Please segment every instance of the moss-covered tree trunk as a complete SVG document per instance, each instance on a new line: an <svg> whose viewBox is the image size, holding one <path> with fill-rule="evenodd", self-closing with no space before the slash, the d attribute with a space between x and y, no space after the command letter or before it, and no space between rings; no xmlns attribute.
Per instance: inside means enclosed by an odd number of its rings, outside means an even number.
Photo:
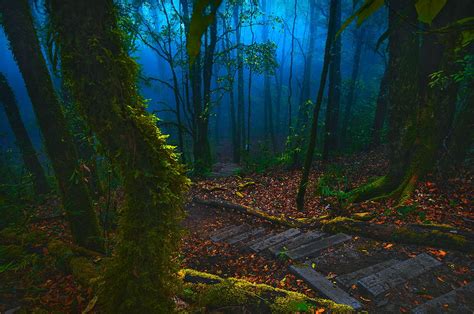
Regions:
<svg viewBox="0 0 474 314"><path fill-rule="evenodd" d="M50 191L45 174L26 129L21 118L20 114L14 94L9 85L4 75L0 72L0 103L4 108L12 130L16 139L16 143L20 150L25 167L32 176L32 182L35 193L40 194L46 194Z"/></svg>
<svg viewBox="0 0 474 314"><path fill-rule="evenodd" d="M172 147L166 144L166 138L156 126L156 120L145 111L144 102L137 88L138 65L127 55L123 43L123 34L117 24L117 12L112 0L49 0L51 17L61 55L62 72L70 86L72 93L89 125L121 174L126 194L126 202L120 217L118 242L113 259L108 266L100 296L105 311L111 313L169 313L174 305L173 298L176 284L175 272L178 266L176 250L179 244L179 221L182 215L183 195L188 185L183 168L179 163Z"/></svg>
<svg viewBox="0 0 474 314"><path fill-rule="evenodd" d="M78 244L93 249L101 249L100 235L97 218L93 209L90 195L79 168L77 151L73 144L73 140L68 130L63 112L59 101L55 93L33 24L33 22L27 0L10 1L6 0L0 0L0 11L2 18L2 23L17 63L21 72L43 136L45 147L52 164L59 186L64 208L66 212L74 241Z"/></svg>
<svg viewBox="0 0 474 314"><path fill-rule="evenodd" d="M397 1L390 1L390 25L391 29L389 47L390 58L389 62L391 83L389 88L390 120L389 132L390 150L390 165L388 174L354 191L353 200L359 201L369 199L376 199L388 197L397 199L401 204L411 195L419 179L431 171L437 160L439 149L448 132L456 102L458 85L455 81L451 80L443 86L430 85L430 74L440 70L449 76L456 71L456 42L458 35L455 31L443 34L435 32L428 32L424 35L420 47L420 36L412 25L416 25L417 19L414 5L407 6ZM433 22L432 28L445 26L459 16L459 11L454 2L449 2ZM401 12L405 22L399 22L400 17L397 12Z"/></svg>

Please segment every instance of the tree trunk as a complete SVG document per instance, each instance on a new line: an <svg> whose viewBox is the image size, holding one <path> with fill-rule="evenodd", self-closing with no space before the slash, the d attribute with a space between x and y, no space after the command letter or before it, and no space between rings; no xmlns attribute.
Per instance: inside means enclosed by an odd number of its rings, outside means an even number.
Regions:
<svg viewBox="0 0 474 314"><path fill-rule="evenodd" d="M0 12L3 18L2 24L9 40L11 48L23 77L43 136L45 147L52 164L59 186L64 208L66 212L74 241L79 245L96 250L101 250L102 248L97 217L92 206L92 200L79 168L77 151L73 144L73 140L67 128L63 112L55 91L44 59L42 55L40 45L36 33L27 0L10 1L6 0L0 0Z"/></svg>
<svg viewBox="0 0 474 314"><path fill-rule="evenodd" d="M243 51L241 45L240 9L240 6L237 2L234 6L233 16L234 18L234 24L236 32L237 56L237 69L238 73L237 82L237 133L236 140L238 144L238 150L236 154L236 162L239 163L241 158L241 154L245 139L245 125L244 116L245 112L244 105L244 79L243 56Z"/></svg>
<svg viewBox="0 0 474 314"><path fill-rule="evenodd" d="M4 75L0 72L0 104L2 104L4 108L12 130L16 139L16 143L20 150L25 167L32 176L32 182L35 193L40 195L49 193L50 191L45 174L26 129L21 118L15 97Z"/></svg>
<svg viewBox="0 0 474 314"><path fill-rule="evenodd" d="M174 305L177 248L179 243L179 221L182 216L183 194L187 190L188 180L183 176L184 171L171 147L166 144L166 138L156 126L156 120L146 112L144 99L140 96L136 84L138 66L123 48L123 34L117 23L116 9L112 0L77 1L73 0L50 0L51 20L61 55L61 69L85 118L123 178L126 200L121 213L116 251L108 265L100 295L100 302L105 312L116 313L170 313Z"/></svg>
<svg viewBox="0 0 474 314"><path fill-rule="evenodd" d="M353 65L350 83L346 101L345 106L343 121L341 127L340 143L342 147L347 148L348 141L347 136L347 132L350 128L352 113L352 108L356 100L356 86L359 76L360 62L362 51L365 35L365 28L357 30L356 43L356 49L354 53Z"/></svg>
<svg viewBox="0 0 474 314"><path fill-rule="evenodd" d="M288 136L291 136L292 132L291 130L292 122L292 96L293 89L292 91L293 69L294 51L295 31L297 15L297 8L298 0L295 0L294 7L294 14L291 33L291 41L290 62L288 82L288 97L287 101L288 107Z"/></svg>
<svg viewBox="0 0 474 314"><path fill-rule="evenodd" d="M276 141L274 129L274 125L273 108L271 90L271 79L269 74L265 72L264 79L264 109L265 119L264 117L265 124L264 133L265 131L266 142L270 144L272 150L276 152ZM265 15L264 23L262 31L262 40L264 43L268 41L269 29L267 16L270 11L267 6L267 0L261 0L261 6L262 10Z"/></svg>
<svg viewBox="0 0 474 314"><path fill-rule="evenodd" d="M376 108L372 130L371 139L371 147L374 148L379 146L381 142L381 132L383 128L386 119L388 106L388 95L389 77L390 77L388 68L386 68L380 83L379 91L377 99Z"/></svg>
<svg viewBox="0 0 474 314"><path fill-rule="evenodd" d="M302 171L302 177L299 186L296 201L298 210L304 210L304 200L314 154L314 150L316 145L317 133L319 114L323 98L329 66L331 59L331 49L334 36L336 32L336 19L338 3L339 0L331 0L330 5L330 13L328 25L328 30L325 47L324 61L321 75L319 88L315 105L313 110L312 123L310 137Z"/></svg>
<svg viewBox="0 0 474 314"><path fill-rule="evenodd" d="M416 12L414 6L407 7L397 1L391 1L390 22L391 31L389 41L390 62L389 60L391 85L389 89L389 103L391 107L389 136L391 153L389 171L387 175L355 190L352 198L357 201L390 197L396 199L402 204L408 199L415 188L417 181L432 169L437 159L439 150L451 122L452 112L456 102L458 85L455 81L451 79L445 86L429 86L430 74L440 70L448 76L456 72L456 42L458 34L454 32L445 33L426 32L420 51L419 44L419 34L413 30L412 25L417 23ZM449 2L443 9L434 21L431 27L438 28L446 26L466 10L466 5L457 6L458 2ZM405 12L405 17L410 23L396 23L399 18L396 12Z"/></svg>
<svg viewBox="0 0 474 314"><path fill-rule="evenodd" d="M338 138L337 134L338 126L341 91L341 74L340 70L341 58L341 36L336 36L335 32L332 39L334 42L332 46L331 57L331 62L329 72L328 100L325 121L325 126L324 143L322 157L323 161L327 161L331 152L338 148ZM335 25L336 29L339 29L341 25L341 0L337 1L337 6L335 18Z"/></svg>

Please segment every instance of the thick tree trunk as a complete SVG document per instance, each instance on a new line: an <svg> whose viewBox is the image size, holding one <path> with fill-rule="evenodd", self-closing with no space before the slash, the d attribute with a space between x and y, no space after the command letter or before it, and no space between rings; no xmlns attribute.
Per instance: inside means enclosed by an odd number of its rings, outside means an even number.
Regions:
<svg viewBox="0 0 474 314"><path fill-rule="evenodd" d="M381 142L381 133L386 119L388 106L388 95L389 77L390 77L388 68L386 68L380 83L379 91L377 99L376 108L372 130L371 139L371 147L374 148L379 146Z"/></svg>
<svg viewBox="0 0 474 314"><path fill-rule="evenodd" d="M422 45L419 49L419 34L410 26L417 23L416 12L414 6L407 7L397 1L391 1L390 26L392 28L389 40L390 63L389 61L391 85L389 89L389 103L391 107L389 136L391 153L389 171L387 175L354 191L353 199L357 201L368 199L378 199L388 197L397 199L401 205L408 199L415 188L417 181L432 169L437 159L439 150L451 122L452 112L456 102L458 85L455 81L451 80L444 86L429 86L430 74L440 70L449 77L456 69L456 46L457 34L453 32L442 34L434 32L428 32L424 36ZM454 2L447 4L432 24L433 28L446 26L456 18L460 17L460 13L467 8ZM405 19L412 23L398 23L399 16L394 12L405 12Z"/></svg>
<svg viewBox="0 0 474 314"><path fill-rule="evenodd" d="M330 13L328 25L328 30L325 47L324 61L321 75L319 88L315 105L313 110L312 123L310 137L302 171L302 175L298 190L296 201L298 210L304 210L304 200L308 182L316 145L317 134L319 114L323 98L329 66L331 59L331 49L334 36L336 32L336 21L337 9L339 0L331 0L330 5Z"/></svg>
<svg viewBox="0 0 474 314"><path fill-rule="evenodd" d="M92 249L101 250L102 248L97 217L93 209L90 195L79 168L77 152L67 126L62 109L56 94L44 59L42 55L40 46L33 23L27 0L10 1L6 0L0 0L0 12L3 18L2 23L17 63L22 74L43 136L45 147L52 164L59 186L64 208L66 212L74 241L79 245Z"/></svg>
<svg viewBox="0 0 474 314"><path fill-rule="evenodd" d="M341 61L341 36L337 36L333 33L333 44L331 54L331 61L329 73L328 100L325 121L324 143L322 157L323 161L327 161L331 152L338 148L338 137L337 133L338 129L339 112L341 93L341 71L340 67ZM335 18L335 25L336 29L339 29L341 25L341 0L337 1L337 8Z"/></svg>
<svg viewBox="0 0 474 314"><path fill-rule="evenodd" d="M16 139L16 143L19 148L25 167L32 176L33 187L36 194L46 194L50 192L50 189L43 169L22 120L15 97L4 75L0 72L0 103L4 108L12 130Z"/></svg>
<svg viewBox="0 0 474 314"><path fill-rule="evenodd" d="M340 145L346 148L348 143L347 135L347 131L350 129L352 113L352 108L356 100L356 86L359 76L360 62L365 35L365 28L357 30L356 43L356 49L354 53L351 77L349 88L345 105L344 112L343 121L341 126Z"/></svg>
<svg viewBox="0 0 474 314"><path fill-rule="evenodd" d="M156 120L146 112L143 99L139 94L136 84L138 66L123 48L123 35L117 24L116 10L112 0L50 0L51 18L60 50L62 71L85 118L123 178L126 200L120 219L118 243L115 254L108 265L100 295L100 301L105 312L114 313L170 313L174 305L173 297L175 293L176 250L179 243L179 221L182 216L183 194L187 190L188 180L183 176L184 170L172 149L166 142L165 137L156 126Z"/></svg>

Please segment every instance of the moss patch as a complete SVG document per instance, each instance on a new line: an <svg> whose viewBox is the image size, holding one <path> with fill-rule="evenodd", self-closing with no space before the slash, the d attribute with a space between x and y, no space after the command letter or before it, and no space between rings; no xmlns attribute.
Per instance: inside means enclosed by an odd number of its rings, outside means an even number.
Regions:
<svg viewBox="0 0 474 314"><path fill-rule="evenodd" d="M350 313L354 311L349 306L337 304L329 300L314 298L310 298L303 294L276 288L263 284L255 284L244 280L232 278L224 279L217 276L188 269L180 271L180 275L183 280L187 278L203 278L203 280L211 280L217 282L213 284L194 283L185 282L183 292L181 296L196 307L202 310L216 310L231 311L232 308L243 308L247 311L254 313L270 312L273 313L288 313L308 311L322 308L329 310L333 313Z"/></svg>

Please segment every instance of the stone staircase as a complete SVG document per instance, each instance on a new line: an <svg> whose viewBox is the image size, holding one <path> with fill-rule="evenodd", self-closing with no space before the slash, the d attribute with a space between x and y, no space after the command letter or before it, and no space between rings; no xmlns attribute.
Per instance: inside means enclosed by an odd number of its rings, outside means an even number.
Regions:
<svg viewBox="0 0 474 314"><path fill-rule="evenodd" d="M355 285L366 295L373 298L381 297L412 279L429 272L444 264L425 252L404 260L396 259L389 259L352 272L329 279L321 273L313 269L315 259L323 250L330 249L337 250L342 244L352 240L352 236L342 233L330 235L320 231L304 231L294 228L277 233L262 227L255 228L246 224L242 225L232 225L215 231L210 238L214 242L225 242L256 253L274 256L285 255L294 261L289 270L304 281L313 289L325 297L337 303L349 305L357 310L361 310L365 307L355 296L351 295L351 290ZM443 307L458 308L460 313L474 313L474 308L466 308L458 299L466 295L473 297L474 289L474 283L470 283L431 300L412 309L412 313L435 313L442 312Z"/></svg>

